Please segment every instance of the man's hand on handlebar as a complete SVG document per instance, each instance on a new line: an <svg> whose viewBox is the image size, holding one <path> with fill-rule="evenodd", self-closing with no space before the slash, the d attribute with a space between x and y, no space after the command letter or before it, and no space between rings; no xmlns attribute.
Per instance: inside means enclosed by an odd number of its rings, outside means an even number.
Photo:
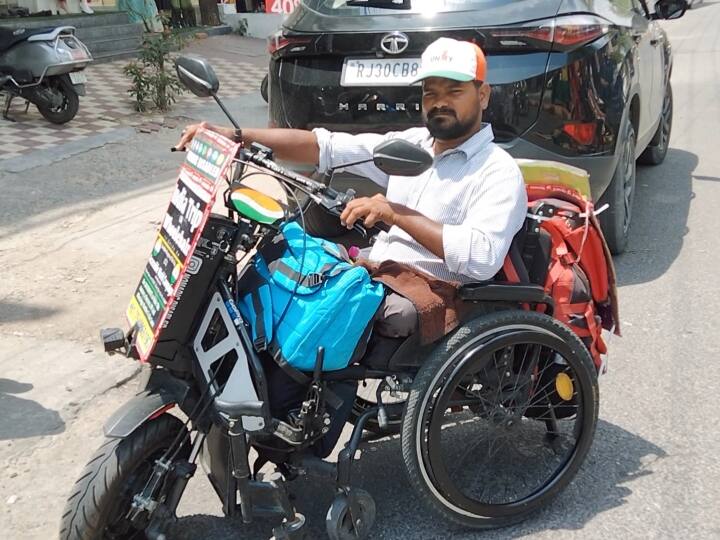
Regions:
<svg viewBox="0 0 720 540"><path fill-rule="evenodd" d="M192 140L200 129L207 129L215 132L232 139L235 131L233 128L220 127L212 125L207 122L200 122L202 123L188 125L183 131L180 139L174 148L181 151L185 150L185 148Z"/></svg>
<svg viewBox="0 0 720 540"><path fill-rule="evenodd" d="M372 197L364 197L354 199L347 203L340 217L342 225L351 230L357 221L360 219L366 228L371 228L380 223L384 223L392 227L395 223L396 217L396 213L392 204L382 194L377 194Z"/></svg>

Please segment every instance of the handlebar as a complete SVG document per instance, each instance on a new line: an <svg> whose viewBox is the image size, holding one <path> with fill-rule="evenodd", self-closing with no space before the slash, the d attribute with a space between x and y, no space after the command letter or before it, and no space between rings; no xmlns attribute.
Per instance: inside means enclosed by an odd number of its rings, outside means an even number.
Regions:
<svg viewBox="0 0 720 540"><path fill-rule="evenodd" d="M346 192L338 191L324 184L284 168L276 163L272 158L272 150L259 144L252 144L250 150L240 149L240 159L266 169L277 175L282 177L294 186L304 192L327 211L339 218L346 204L355 198L355 191L350 189ZM355 222L352 228L364 237L368 236L369 230L359 222ZM389 228L385 223L379 223L373 226L370 230L387 232Z"/></svg>

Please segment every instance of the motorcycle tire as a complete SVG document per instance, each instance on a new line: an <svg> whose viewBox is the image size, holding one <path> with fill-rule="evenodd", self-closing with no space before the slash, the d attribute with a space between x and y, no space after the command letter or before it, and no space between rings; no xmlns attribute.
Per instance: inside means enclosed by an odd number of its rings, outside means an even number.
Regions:
<svg viewBox="0 0 720 540"><path fill-rule="evenodd" d="M164 414L145 423L124 439L107 439L91 458L75 484L67 501L62 515L59 536L59 540L80 540L91 538L98 540L111 539L129 540L142 534L125 519L134 495L142 490L151 473L154 462L172 445L178 434L187 429L179 419L169 414ZM190 451L189 444L183 444L178 455L182 459L186 459Z"/></svg>
<svg viewBox="0 0 720 540"><path fill-rule="evenodd" d="M61 93L63 97L63 105L57 108L39 105L37 107L41 115L50 122L56 124L64 124L72 120L76 116L79 109L79 97L70 81L68 76L63 76L59 77L48 79L48 84Z"/></svg>

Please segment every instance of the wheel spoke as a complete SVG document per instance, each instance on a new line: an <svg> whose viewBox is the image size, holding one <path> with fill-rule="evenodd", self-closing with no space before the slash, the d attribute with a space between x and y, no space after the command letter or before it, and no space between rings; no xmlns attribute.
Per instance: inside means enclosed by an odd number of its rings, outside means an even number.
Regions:
<svg viewBox="0 0 720 540"><path fill-rule="evenodd" d="M582 408L578 406L583 394L572 369L563 355L565 362L557 363L558 353L537 343L516 343L512 346L498 347L478 372L478 361L467 360L470 371L456 373L451 380L443 378L434 399L438 400L432 413L425 416L429 422L425 440L428 447L427 455L432 468L433 482L440 482L443 491L450 493L466 507L477 505L502 505L524 500L541 491L563 468L574 452L578 442L576 425L584 420ZM563 400L555 391L556 371L568 374L575 386L570 400Z"/></svg>

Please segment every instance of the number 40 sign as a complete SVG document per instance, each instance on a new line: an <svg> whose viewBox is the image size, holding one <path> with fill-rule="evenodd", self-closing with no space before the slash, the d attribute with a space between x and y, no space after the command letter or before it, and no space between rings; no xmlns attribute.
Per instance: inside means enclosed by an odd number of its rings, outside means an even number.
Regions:
<svg viewBox="0 0 720 540"><path fill-rule="evenodd" d="M266 0L266 13L272 13L287 14L291 13L294 9L300 2L300 0Z"/></svg>

